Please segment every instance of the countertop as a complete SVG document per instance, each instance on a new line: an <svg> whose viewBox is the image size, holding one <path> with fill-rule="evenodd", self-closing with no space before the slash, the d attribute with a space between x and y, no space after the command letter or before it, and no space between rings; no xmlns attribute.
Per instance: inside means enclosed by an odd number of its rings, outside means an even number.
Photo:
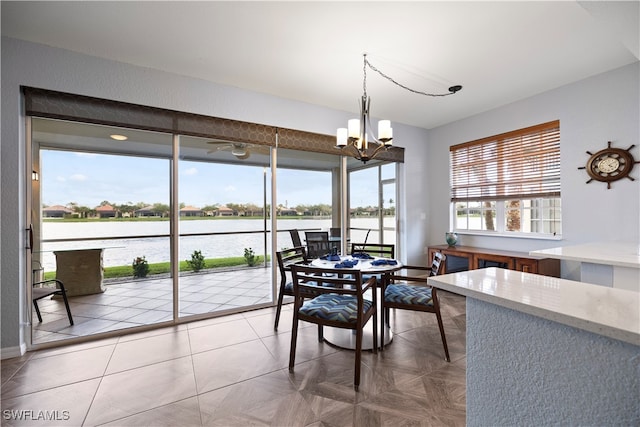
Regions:
<svg viewBox="0 0 640 427"><path fill-rule="evenodd" d="M529 254L558 259L616 266L635 268L640 269L640 243L636 242L595 242L586 244L558 247L533 251Z"/></svg>
<svg viewBox="0 0 640 427"><path fill-rule="evenodd" d="M599 286L573 281L494 267L435 276L428 279L428 283L434 287L494 304L604 336L640 346L640 293L628 290Z"/></svg>

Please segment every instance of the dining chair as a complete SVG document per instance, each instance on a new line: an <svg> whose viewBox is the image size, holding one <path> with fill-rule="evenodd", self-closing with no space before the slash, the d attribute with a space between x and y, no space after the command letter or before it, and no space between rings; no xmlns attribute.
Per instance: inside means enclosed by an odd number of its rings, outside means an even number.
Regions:
<svg viewBox="0 0 640 427"><path fill-rule="evenodd" d="M386 273L383 280L381 309L384 324L389 326L390 308L435 313L445 354L445 360L449 362L450 358L437 295L437 289L426 285L428 277L440 274L444 266L445 255L439 252L435 252L431 267L417 266L405 266L400 270ZM381 342L384 342L384 326L381 332Z"/></svg>
<svg viewBox="0 0 640 427"><path fill-rule="evenodd" d="M289 230L289 232L291 237L292 243L294 247L298 247L303 246L301 240L299 232L297 229Z"/></svg>
<svg viewBox="0 0 640 427"><path fill-rule="evenodd" d="M364 243L355 244L357 245L356 248L358 250L365 246L367 244L369 236L372 230L370 229L368 229L364 239L363 241ZM354 246L352 243L351 247L351 251L348 253L353 253Z"/></svg>
<svg viewBox="0 0 640 427"><path fill-rule="evenodd" d="M357 257L363 255L367 255L371 257L378 257L391 259L395 259L395 244L388 244L368 243L364 243L352 243L351 248L351 255ZM367 280L371 277L375 277L378 283L380 283L382 279L382 274L376 274L374 275L365 275L363 280Z"/></svg>
<svg viewBox="0 0 640 427"><path fill-rule="evenodd" d="M307 254L309 258L318 258L325 255L330 252L331 248L329 240L329 233L326 231L305 231L305 237L307 249Z"/></svg>
<svg viewBox="0 0 640 427"><path fill-rule="evenodd" d="M373 352L377 353L377 296L374 279L363 282L361 272L353 269L335 269L335 275L327 276L323 275L326 269L294 263L291 267L292 272L294 292L294 310L289 365L289 371L293 373L295 362L298 326L300 320L318 325L318 341L323 341L322 327L326 326L354 330L356 337L354 383L354 390L358 391L360 380L363 329L367 322L373 317ZM365 292L372 290L365 298Z"/></svg>
<svg viewBox="0 0 640 427"><path fill-rule="evenodd" d="M331 227L329 231L329 236L333 238L337 238L341 237L341 228L339 227Z"/></svg>
<svg viewBox="0 0 640 427"><path fill-rule="evenodd" d="M368 243L351 243L351 254L358 253L363 253L368 254L372 256L379 257L394 259L395 257L395 244Z"/></svg>
<svg viewBox="0 0 640 427"><path fill-rule="evenodd" d="M285 295L290 296L294 295L292 281L287 280L287 276L291 271L291 265L298 263L307 263L307 258L305 246L297 246L297 247L285 249L281 251L276 252L277 261L280 275L280 284L279 288L277 306L274 329L277 330L282 307L283 301Z"/></svg>
<svg viewBox="0 0 640 427"><path fill-rule="evenodd" d="M49 296L58 295L62 297L65 305L69 321L72 326L74 324L67 297L65 288L63 282L57 279L51 279L34 283L33 282L32 293L32 300L39 322L42 323L42 316L37 301Z"/></svg>

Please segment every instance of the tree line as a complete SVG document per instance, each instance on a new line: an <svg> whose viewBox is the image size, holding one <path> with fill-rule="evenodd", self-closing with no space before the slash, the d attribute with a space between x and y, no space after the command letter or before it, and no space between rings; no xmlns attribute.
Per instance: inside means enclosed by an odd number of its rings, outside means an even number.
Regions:
<svg viewBox="0 0 640 427"><path fill-rule="evenodd" d="M120 204L104 200L98 206L93 208L79 204L75 202L70 202L65 205L66 208L72 211L81 218L88 218L97 215L97 208L105 206L110 206L121 215L133 216L136 211L146 208L158 216L165 217L169 215L170 211L170 205L162 203L153 203L153 204L142 202L135 203L131 202ZM295 215L322 216L329 216L333 213L331 205L325 204L318 204L310 205L302 204L292 207L288 207L281 204L277 206L279 212L291 212L295 211ZM214 212L223 207L231 209L235 215L246 212L262 212L262 207L252 203L241 204L235 203L229 203L222 205L217 203L203 206L198 208L204 212ZM369 206L357 207L352 209L352 215L361 216L376 216L378 212L377 207ZM395 214L395 205L384 210L384 215L391 215ZM179 209L186 207L187 203L179 203ZM271 206L267 204L267 212L270 211ZM391 199L389 204L394 205ZM49 205L44 205L45 209Z"/></svg>

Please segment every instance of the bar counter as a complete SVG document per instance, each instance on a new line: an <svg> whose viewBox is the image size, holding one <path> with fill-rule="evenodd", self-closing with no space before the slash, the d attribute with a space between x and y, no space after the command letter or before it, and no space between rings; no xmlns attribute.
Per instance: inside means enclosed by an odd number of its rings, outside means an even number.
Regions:
<svg viewBox="0 0 640 427"><path fill-rule="evenodd" d="M640 425L640 299L640 293L628 290L612 288L498 268L487 268L432 277L428 281L432 286L467 297L467 349L467 425Z"/></svg>
<svg viewBox="0 0 640 427"><path fill-rule="evenodd" d="M576 262L580 264L580 278L575 278L583 282L640 292L640 242L617 242L597 242L559 247L534 251L529 252L533 255L542 256L559 260Z"/></svg>

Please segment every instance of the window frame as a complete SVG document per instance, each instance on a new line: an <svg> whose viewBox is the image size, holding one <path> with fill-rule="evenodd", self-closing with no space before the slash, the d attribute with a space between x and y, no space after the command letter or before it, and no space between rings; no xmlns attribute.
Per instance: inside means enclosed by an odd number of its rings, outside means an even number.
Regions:
<svg viewBox="0 0 640 427"><path fill-rule="evenodd" d="M558 120L537 125L451 146L450 147L450 229L460 234L560 240L562 236L561 186L560 167L560 124ZM486 229L484 220L478 229L470 228L469 204L479 203L484 213L484 202L492 202L494 206L493 230ZM507 226L508 201L519 201L520 223L519 231L508 231ZM459 227L458 206L461 202L465 204L467 212L466 228ZM524 220L529 222L529 229L537 227L539 231L522 231ZM521 156L519 150L523 147L527 148L532 156ZM560 215L550 215L544 209L550 209ZM527 210L531 213L528 217L521 213ZM555 226L544 226L554 222Z"/></svg>

